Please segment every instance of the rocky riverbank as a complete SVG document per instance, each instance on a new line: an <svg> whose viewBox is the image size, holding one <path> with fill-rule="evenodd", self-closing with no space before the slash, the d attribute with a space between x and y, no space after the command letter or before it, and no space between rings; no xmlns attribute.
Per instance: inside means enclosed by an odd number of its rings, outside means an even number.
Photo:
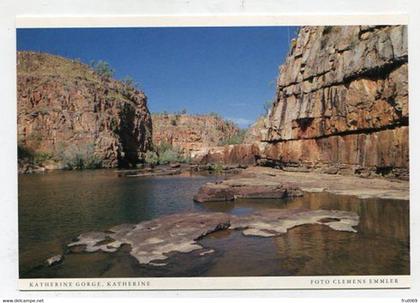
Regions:
<svg viewBox="0 0 420 303"><path fill-rule="evenodd" d="M117 170L118 176L121 177L139 177L162 176L176 175L187 174L207 173L228 174L238 174L248 166L240 165L232 165L210 164L197 164L175 163L171 163L173 164L152 166L144 165L136 169Z"/></svg>
<svg viewBox="0 0 420 303"><path fill-rule="evenodd" d="M401 180L391 180L380 178L363 178L352 176L345 176L315 173L311 172L288 172L276 169L265 167L250 167L220 183L209 183L200 188L199 192L195 195L195 200L199 202L224 201L229 201L240 198L283 198L300 196L304 192L326 192L341 195L355 196L362 199L373 198L404 200L409 200L409 182Z"/></svg>

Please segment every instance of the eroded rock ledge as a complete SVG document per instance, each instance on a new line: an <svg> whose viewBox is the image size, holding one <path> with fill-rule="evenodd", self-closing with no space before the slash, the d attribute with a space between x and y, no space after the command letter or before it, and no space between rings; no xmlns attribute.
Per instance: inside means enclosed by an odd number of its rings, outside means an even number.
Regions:
<svg viewBox="0 0 420 303"><path fill-rule="evenodd" d="M81 252L94 252L99 251L111 253L117 251L124 243L131 246L130 254L137 259L140 264L147 264L161 266L166 264L158 261L167 259L169 253L174 252L186 253L204 248L200 245L199 240L211 233L226 229L241 230L243 235L248 236L274 237L285 233L291 228L305 224L318 224L325 225L334 230L349 232L358 232L353 228L359 224L359 218L357 214L352 212L334 210L272 209L266 209L247 216L236 216L223 213L182 213L165 216L149 221L142 222L138 224L123 224L114 227L105 232L89 232L81 234L76 241L67 245L71 250ZM210 250L204 252L200 255L214 252Z"/></svg>
<svg viewBox="0 0 420 303"><path fill-rule="evenodd" d="M409 200L409 182L401 180L391 180L376 178L363 178L352 176L345 176L315 173L311 172L288 172L276 169L265 167L249 167L238 174L230 177L228 179L218 183L208 183L201 187L194 199L198 202L225 201L230 201L239 198L253 198L257 199L270 198L284 198L301 196L305 192L327 192L340 195L356 196L361 199L372 198L403 200Z"/></svg>

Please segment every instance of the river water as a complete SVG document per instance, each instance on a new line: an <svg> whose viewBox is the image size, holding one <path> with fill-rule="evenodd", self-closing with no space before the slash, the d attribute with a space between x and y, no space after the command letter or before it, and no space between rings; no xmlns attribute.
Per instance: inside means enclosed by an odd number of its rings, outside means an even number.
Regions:
<svg viewBox="0 0 420 303"><path fill-rule="evenodd" d="M120 177L112 170L95 170L91 171L61 171L45 174L19 175L19 262L20 278L41 277L49 278L98 277L220 276L302 275L370 275L409 274L409 205L407 201L371 199L361 199L324 193L306 193L303 197L285 200L238 200L234 202L217 202L202 204L194 203L192 197L204 183L223 179L221 175L208 175L188 174L173 176L128 178ZM47 258L57 254L62 254L66 246L81 233L89 231L103 231L113 226L124 223L136 223L169 214L191 211L213 212L220 211L238 215L244 215L263 208L293 208L349 210L359 214L360 220L356 233L334 231L325 226L317 225L305 225L293 228L283 235L274 238L246 237L237 231L222 231L212 234L200 241L201 245L215 252L201 256L197 252L171 254L166 266L141 265L128 253L129 247L124 247L116 253L97 253L66 254L63 263L52 267L41 266Z"/></svg>

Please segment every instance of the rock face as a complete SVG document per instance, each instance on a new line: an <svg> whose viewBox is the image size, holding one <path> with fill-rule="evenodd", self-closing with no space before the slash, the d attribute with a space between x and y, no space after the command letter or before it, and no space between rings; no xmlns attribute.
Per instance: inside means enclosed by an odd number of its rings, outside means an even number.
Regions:
<svg viewBox="0 0 420 303"><path fill-rule="evenodd" d="M169 144L174 148L179 150L185 155L192 155L198 152L203 151L211 147L223 145L239 133L239 130L232 122L224 120L216 115L199 115L177 114L170 114L163 113L152 115L153 127L153 144L158 145L164 143Z"/></svg>
<svg viewBox="0 0 420 303"><path fill-rule="evenodd" d="M78 160L85 161L94 161L96 165L104 167L126 167L133 166L142 160L144 152L151 148L152 132L152 121L147 106L147 98L143 93L128 85L99 75L86 65L60 57L46 54L30 52L18 52L17 57L18 132L19 149L31 151L46 158L58 163L69 162Z"/></svg>
<svg viewBox="0 0 420 303"><path fill-rule="evenodd" d="M262 131L264 126L265 118L261 117L244 133L243 142L240 144L234 144L222 146L203 148L191 153L192 158L195 162L203 164L208 163L227 165L255 165L260 155L260 148L262 137Z"/></svg>
<svg viewBox="0 0 420 303"><path fill-rule="evenodd" d="M263 139L262 134L264 127L266 123L266 117L259 117L256 122L249 127L246 132L244 138L244 143L247 144L252 144L256 142L260 142Z"/></svg>
<svg viewBox="0 0 420 303"><path fill-rule="evenodd" d="M203 164L208 163L228 165L252 165L256 164L256 160L259 154L259 148L258 144L237 144L233 145L230 145L215 147L204 148L191 154L192 158L195 162Z"/></svg>
<svg viewBox="0 0 420 303"><path fill-rule="evenodd" d="M262 141L266 143L262 151L262 157L268 164L282 167L295 166L304 166L311 169L329 169L333 167L339 172L389 175L408 179L409 156L408 149L408 79L407 26L324 26L322 27L302 27L296 40L293 40L289 55L281 68L277 84L277 97L269 114L262 136Z"/></svg>

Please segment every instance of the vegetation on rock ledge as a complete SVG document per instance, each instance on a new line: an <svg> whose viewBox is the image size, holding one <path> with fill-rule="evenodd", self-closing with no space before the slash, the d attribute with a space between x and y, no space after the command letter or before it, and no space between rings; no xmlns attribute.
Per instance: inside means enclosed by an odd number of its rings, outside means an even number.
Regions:
<svg viewBox="0 0 420 303"><path fill-rule="evenodd" d="M159 144L154 146L152 150L146 152L144 161L148 164L152 165L152 166L160 164L181 163L190 163L192 159L188 156L185 156L181 151L181 150L177 148L166 142L162 142Z"/></svg>

